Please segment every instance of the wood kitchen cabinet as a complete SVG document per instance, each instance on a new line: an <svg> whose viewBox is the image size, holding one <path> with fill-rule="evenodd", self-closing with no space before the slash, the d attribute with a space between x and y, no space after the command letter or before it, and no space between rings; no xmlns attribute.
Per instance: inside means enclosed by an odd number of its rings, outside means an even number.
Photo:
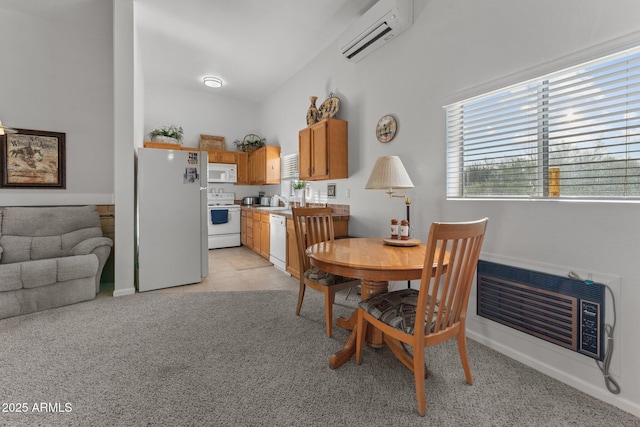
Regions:
<svg viewBox="0 0 640 427"><path fill-rule="evenodd" d="M299 131L299 179L312 181L348 178L348 125L346 121L335 119L326 119Z"/></svg>
<svg viewBox="0 0 640 427"><path fill-rule="evenodd" d="M208 162L211 163L236 164L237 160L237 152L233 151L208 150L207 150L203 150L208 152Z"/></svg>
<svg viewBox="0 0 640 427"><path fill-rule="evenodd" d="M194 151L198 152L203 151L207 151L208 155L208 163L237 164L237 154L247 154L245 153L238 153L234 151L214 150L208 150L195 147L185 147L179 144L164 143L145 141L144 144L144 148L150 148L167 149L187 151Z"/></svg>
<svg viewBox="0 0 640 427"><path fill-rule="evenodd" d="M243 209L241 211L241 244L245 246L249 246L247 244L247 211Z"/></svg>
<svg viewBox="0 0 640 427"><path fill-rule="evenodd" d="M181 150L182 148L181 144L166 143L151 141L144 141L143 143L143 147L146 148L166 149L171 150Z"/></svg>
<svg viewBox="0 0 640 427"><path fill-rule="evenodd" d="M249 171L248 160L248 153L244 152L237 152L236 154L237 176L237 180L236 184L241 185L250 185Z"/></svg>
<svg viewBox="0 0 640 427"><path fill-rule="evenodd" d="M253 241L253 213L249 211L246 211L246 242L245 244L248 248L253 249L254 242Z"/></svg>
<svg viewBox="0 0 640 427"><path fill-rule="evenodd" d="M276 146L264 146L248 154L248 167L249 183L253 185L276 184L280 184L280 147Z"/></svg>
<svg viewBox="0 0 640 427"><path fill-rule="evenodd" d="M270 256L270 214L267 212L252 211L244 208L241 211L241 240L242 244L268 260Z"/></svg>
<svg viewBox="0 0 640 427"><path fill-rule="evenodd" d="M262 232L261 234L261 216L259 212L254 212L252 215L252 244L251 249L255 252L259 254L260 253Z"/></svg>
<svg viewBox="0 0 640 427"><path fill-rule="evenodd" d="M270 256L270 213L261 213L260 230L261 237L260 238L260 247L259 254L263 257L268 260Z"/></svg>
<svg viewBox="0 0 640 427"><path fill-rule="evenodd" d="M264 258L269 259L270 253L270 230L269 213L253 212L251 224L252 242L251 246L247 245L255 252Z"/></svg>

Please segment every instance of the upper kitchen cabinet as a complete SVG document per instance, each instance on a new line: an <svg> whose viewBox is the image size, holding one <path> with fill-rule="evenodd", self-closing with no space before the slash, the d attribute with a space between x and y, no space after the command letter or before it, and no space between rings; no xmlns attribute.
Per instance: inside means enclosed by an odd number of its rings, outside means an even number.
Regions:
<svg viewBox="0 0 640 427"><path fill-rule="evenodd" d="M346 121L335 119L326 119L299 131L299 180L328 180L348 178L348 125Z"/></svg>
<svg viewBox="0 0 640 427"><path fill-rule="evenodd" d="M252 185L277 184L281 183L280 174L280 147L276 146L264 146L248 154L248 167L249 183Z"/></svg>
<svg viewBox="0 0 640 427"><path fill-rule="evenodd" d="M244 152L236 152L237 160L237 180L236 184L241 185L251 185L249 174L248 153Z"/></svg>
<svg viewBox="0 0 640 427"><path fill-rule="evenodd" d="M204 150L208 152L208 162L211 163L234 164L236 164L237 153L233 151L208 150L207 150Z"/></svg>

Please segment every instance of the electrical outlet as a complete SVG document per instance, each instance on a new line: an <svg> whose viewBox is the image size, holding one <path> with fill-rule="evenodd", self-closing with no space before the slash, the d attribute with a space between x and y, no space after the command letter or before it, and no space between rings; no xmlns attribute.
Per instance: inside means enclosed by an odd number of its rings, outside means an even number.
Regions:
<svg viewBox="0 0 640 427"><path fill-rule="evenodd" d="M345 194L346 198L350 198L350 189L346 189Z"/></svg>

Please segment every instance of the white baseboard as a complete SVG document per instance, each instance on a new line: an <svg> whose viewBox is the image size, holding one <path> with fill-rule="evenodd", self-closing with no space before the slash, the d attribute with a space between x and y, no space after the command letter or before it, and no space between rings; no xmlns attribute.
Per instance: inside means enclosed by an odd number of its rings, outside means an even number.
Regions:
<svg viewBox="0 0 640 427"><path fill-rule="evenodd" d="M502 344L467 329L466 333L467 337L484 345L530 367L555 379L588 394L593 397L617 407L640 418L640 405L602 389L596 387L562 371Z"/></svg>
<svg viewBox="0 0 640 427"><path fill-rule="evenodd" d="M113 295L115 297L131 295L135 294L135 289L136 288L132 287L130 288L129 288L114 290Z"/></svg>

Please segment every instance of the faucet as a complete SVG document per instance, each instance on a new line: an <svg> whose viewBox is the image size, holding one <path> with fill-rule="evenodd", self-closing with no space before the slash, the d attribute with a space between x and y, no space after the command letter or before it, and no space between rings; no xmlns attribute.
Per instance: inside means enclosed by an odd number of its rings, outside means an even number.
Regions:
<svg viewBox="0 0 640 427"><path fill-rule="evenodd" d="M285 209L288 209L290 206L290 202L288 198L287 197L276 194L273 197L277 200L281 200L285 205Z"/></svg>

